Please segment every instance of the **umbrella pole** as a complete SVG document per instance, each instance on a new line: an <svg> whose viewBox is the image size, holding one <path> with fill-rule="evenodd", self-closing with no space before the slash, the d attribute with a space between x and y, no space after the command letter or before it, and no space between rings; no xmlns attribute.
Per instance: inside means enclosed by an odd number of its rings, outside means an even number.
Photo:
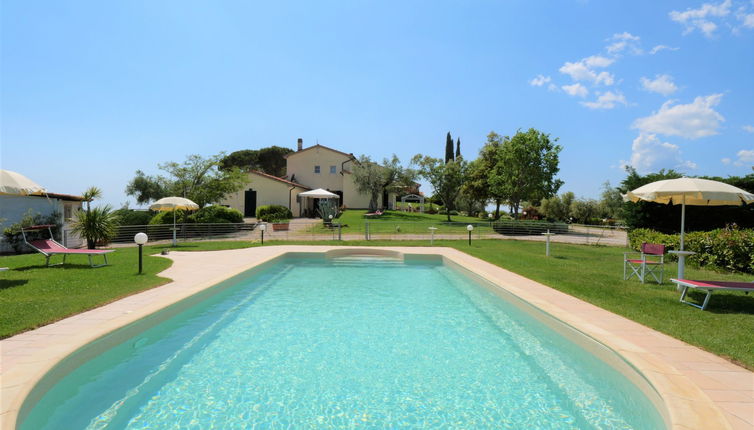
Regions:
<svg viewBox="0 0 754 430"><path fill-rule="evenodd" d="M684 249L684 245L685 223L685 194L682 198L681 222L680 246L680 250L683 251Z"/></svg>
<svg viewBox="0 0 754 430"><path fill-rule="evenodd" d="M172 245L174 248L177 244L176 235L176 210L174 207L173 212L174 223L173 226L173 238Z"/></svg>

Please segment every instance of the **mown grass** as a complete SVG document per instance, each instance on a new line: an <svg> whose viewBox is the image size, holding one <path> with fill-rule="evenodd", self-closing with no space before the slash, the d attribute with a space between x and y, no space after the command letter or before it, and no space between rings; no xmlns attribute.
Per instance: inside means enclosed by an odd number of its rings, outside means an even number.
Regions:
<svg viewBox="0 0 754 430"><path fill-rule="evenodd" d="M171 281L156 275L173 264L168 259L150 255L165 249L184 251L198 251L239 248L253 246L252 242L228 241L224 242L198 242L181 244L177 247L163 246L144 246L143 275L138 275L138 247L120 248L108 255L109 266L91 268L85 255L68 255L67 264L49 267L45 267L45 258L40 254L29 254L0 257L0 266L11 269L0 273L0 338L8 337L21 332L42 326L64 318ZM62 260L62 256L54 256L51 262L56 263ZM95 264L101 263L101 257L96 257Z"/></svg>
<svg viewBox="0 0 754 430"><path fill-rule="evenodd" d="M452 224L447 224L447 215L396 211L386 211L380 216L365 217L367 210L345 210L335 222L342 224L344 233L364 233L367 221L369 225L369 231L373 234L387 233L394 234L429 234L429 226L438 228L435 234L447 233L466 234L466 225L472 223L476 225L475 234L483 232L493 233L488 221L480 218L456 215L451 216ZM318 224L312 227L312 232L330 231L322 224Z"/></svg>
<svg viewBox="0 0 754 430"><path fill-rule="evenodd" d="M741 364L754 370L754 296L731 292L714 294L707 312L678 302L679 294L670 282L661 285L622 280L623 248L552 243L552 257L545 257L543 242L496 240L474 240L470 247L466 241L436 240L435 245L452 247L517 273ZM0 266L14 269L0 273L0 336L4 337L46 324L167 282L155 274L170 266L170 261L164 258L147 256L144 262L144 275L137 275L137 248L122 248L111 254L111 266L91 269L82 255L70 260L75 264L47 268L41 255L0 257ZM266 242L264 246L293 244L364 246L427 246L427 241L373 241L339 241ZM687 267L686 274L688 278L751 281L752 275L713 272L709 270ZM206 250L238 248L258 245L257 242L202 242L182 244L177 250ZM677 267L673 262L666 265L666 279L675 275ZM145 254L156 253L167 246L151 246L145 248ZM703 294L693 292L690 298L700 300Z"/></svg>

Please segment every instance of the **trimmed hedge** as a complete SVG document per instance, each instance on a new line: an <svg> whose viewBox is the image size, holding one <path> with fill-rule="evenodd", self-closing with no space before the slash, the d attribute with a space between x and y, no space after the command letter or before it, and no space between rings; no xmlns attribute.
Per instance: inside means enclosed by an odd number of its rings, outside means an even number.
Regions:
<svg viewBox="0 0 754 430"><path fill-rule="evenodd" d="M203 223L243 223L243 215L239 210L218 205L211 205L213 206L208 206L201 209L189 217L190 222Z"/></svg>
<svg viewBox="0 0 754 430"><path fill-rule="evenodd" d="M145 225L149 224L152 217L151 213L148 211L138 211L125 208L121 208L113 212L118 216L120 225ZM172 222L172 214L171 216L171 224Z"/></svg>
<svg viewBox="0 0 754 430"><path fill-rule="evenodd" d="M280 221L285 220L290 220L293 216L291 211L287 207L280 205L266 205L256 208L256 218L261 221L268 222Z"/></svg>
<svg viewBox="0 0 754 430"><path fill-rule="evenodd" d="M703 232L690 232L685 235L685 250L697 252L693 255L686 258L688 262L701 266L711 266L717 269L748 273L754 273L754 229L726 228ZM629 232L630 247L638 251L643 242L664 244L668 250L678 250L680 246L680 235L674 234L665 234L649 229L635 229ZM668 254L672 260L678 260L674 254Z"/></svg>
<svg viewBox="0 0 754 430"><path fill-rule="evenodd" d="M151 218L149 222L150 225L161 224L173 224L174 219L173 216L173 211L161 211ZM175 211L175 223L180 224L190 222L188 219L189 218L187 213L188 212L180 209Z"/></svg>

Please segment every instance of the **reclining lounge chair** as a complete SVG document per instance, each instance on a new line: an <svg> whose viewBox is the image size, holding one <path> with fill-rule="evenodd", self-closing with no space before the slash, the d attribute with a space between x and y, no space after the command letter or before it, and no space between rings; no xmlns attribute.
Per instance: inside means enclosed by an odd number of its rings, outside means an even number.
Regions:
<svg viewBox="0 0 754 430"><path fill-rule="evenodd" d="M670 279L681 288L681 294L680 301L703 310L707 308L711 296L714 291L741 291L747 293L754 290L754 282L736 282L714 281L703 281L695 280L675 279ZM685 300L689 288L705 291L706 295L701 306L695 303Z"/></svg>
<svg viewBox="0 0 754 430"><path fill-rule="evenodd" d="M52 225L37 225L21 229L24 241L31 248L42 254L46 257L46 265L50 267L50 258L54 255L59 254L63 255L63 260L61 264L65 264L66 256L72 254L87 255L91 267L100 267L108 264L106 254L115 250L70 249L54 240L51 229ZM47 229L49 233L49 239L27 240L26 233L28 232ZM92 258L93 255L102 255L104 259L104 264L98 265L94 265Z"/></svg>

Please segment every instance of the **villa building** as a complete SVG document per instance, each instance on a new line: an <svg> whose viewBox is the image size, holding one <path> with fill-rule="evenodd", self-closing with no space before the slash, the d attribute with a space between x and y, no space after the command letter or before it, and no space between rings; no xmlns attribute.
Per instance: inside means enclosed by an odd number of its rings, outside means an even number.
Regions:
<svg viewBox="0 0 754 430"><path fill-rule="evenodd" d="M359 192L353 179L352 168L358 161L352 153L346 153L319 144L303 149L303 139L298 139L297 151L286 155L286 176L281 178L257 171L248 172L248 186L243 190L228 195L220 203L241 211L247 217L253 217L258 206L273 204L285 206L291 209L294 216L315 216L318 199L301 199L298 195L303 192L320 188L332 192L340 197L338 204L351 209L368 209L370 196ZM382 207L384 196L380 196L377 207ZM389 195L386 200L394 203L395 195Z"/></svg>

